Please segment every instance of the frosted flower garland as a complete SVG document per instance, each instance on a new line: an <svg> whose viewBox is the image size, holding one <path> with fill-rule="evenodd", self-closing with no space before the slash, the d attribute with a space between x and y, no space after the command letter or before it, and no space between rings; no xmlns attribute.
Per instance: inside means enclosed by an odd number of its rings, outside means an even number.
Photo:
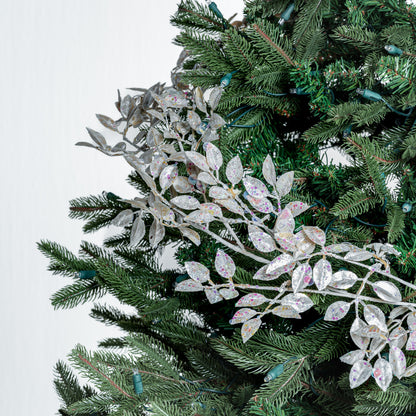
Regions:
<svg viewBox="0 0 416 416"><path fill-rule="evenodd" d="M248 257L264 265L253 275L253 284L240 284L233 281L236 268L232 258L222 250L218 250L215 260L215 270L223 279L223 283L215 283L210 276L210 270L198 262L186 262L185 267L190 278L178 284L175 290L185 292L204 291L210 304L240 297L239 290L251 292L238 299L236 306L240 308L231 320L232 324L242 324L241 336L245 343L261 326L263 317L269 313L285 318L301 318L301 314L314 306L309 293L343 298L327 307L324 319L328 321L340 321L353 307L356 317L349 332L358 349L341 356L340 360L351 365L350 384L353 389L362 384L373 374L378 385L385 391L394 375L399 378L408 377L416 373L416 364L406 368L406 358L402 349L416 350L416 309L414 304L402 300L400 285L416 290L416 286L390 273L388 255L399 255L392 245L376 243L360 248L347 242L327 245L325 232L317 227L303 226L300 231L295 231L295 217L307 210L309 206L301 201L291 202L282 207L281 199L291 191L295 173L289 171L278 178L271 157L267 155L262 167L264 182L251 176L244 170L238 155L229 161L225 168L225 178L221 178L223 159L221 152L212 142L218 139L217 130L226 123L215 111L222 93L222 86L212 90L207 103L199 87L192 94L170 89L162 89L158 93L151 91L155 104L152 109L143 110L150 121L150 127L130 142L126 137L128 128L135 125L130 121L143 101L143 97L121 100L121 111L125 125L123 137L134 149L128 151L123 143L110 148L101 134L88 130L99 150L111 155L123 155L128 163L133 166L149 187L148 197L122 201L130 203L132 207L121 212L113 221L114 225L124 226L132 224L131 244L136 244L145 237L144 213L152 215L154 220L147 237L154 248L163 240L166 227L174 227L195 244L200 245L201 234L205 234L232 250ZM244 224L255 250L246 248L232 228L237 224ZM363 269L362 278L344 267L334 271L331 259ZM212 222L220 223L228 235L227 239L209 229ZM395 304L388 320L376 304ZM184 164L188 176L179 176L179 164ZM286 279L281 285L273 285L273 281L286 275ZM363 295L364 289L370 287L376 296ZM261 291L277 293L272 299L262 295ZM271 261L262 255L275 252L275 258ZM389 348L389 359L382 358L381 352ZM273 228L267 227L272 215L276 217ZM272 282L266 286L254 284L260 282ZM196 109L207 117L203 121ZM224 216L225 211L235 214ZM244 199L240 194L245 190Z"/></svg>

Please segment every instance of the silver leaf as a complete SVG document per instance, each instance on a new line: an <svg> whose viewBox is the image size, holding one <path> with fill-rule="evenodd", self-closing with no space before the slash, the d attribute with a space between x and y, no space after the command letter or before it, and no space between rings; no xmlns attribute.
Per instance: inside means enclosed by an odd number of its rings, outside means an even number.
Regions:
<svg viewBox="0 0 416 416"><path fill-rule="evenodd" d="M220 207L217 204L213 203L204 203L200 205L200 210L204 213L206 213L215 217L222 217L222 211Z"/></svg>
<svg viewBox="0 0 416 416"><path fill-rule="evenodd" d="M239 300L236 304L237 307L256 306L258 306L270 300L263 295L258 293L250 293L239 299Z"/></svg>
<svg viewBox="0 0 416 416"><path fill-rule="evenodd" d="M357 248L349 243L338 243L327 246L326 249L327 251L333 253L340 253L349 251L354 248Z"/></svg>
<svg viewBox="0 0 416 416"><path fill-rule="evenodd" d="M293 171L282 174L277 180L275 189L278 193L280 197L287 195L290 191L292 187L294 178L294 173Z"/></svg>
<svg viewBox="0 0 416 416"><path fill-rule="evenodd" d="M400 327L396 327L393 331L392 330L389 336L390 344L396 346L401 349L402 348L406 345L407 337L407 332L402 326L398 326ZM416 343L415 346L416 348Z"/></svg>
<svg viewBox="0 0 416 416"><path fill-rule="evenodd" d="M389 319L394 319L403 314L409 311L408 308L404 307L405 306L401 306L397 307L394 307L396 308L392 309L389 315Z"/></svg>
<svg viewBox="0 0 416 416"><path fill-rule="evenodd" d="M210 173L206 172L200 172L197 179L200 181L209 185L216 185L217 181L216 180Z"/></svg>
<svg viewBox="0 0 416 416"><path fill-rule="evenodd" d="M207 143L206 148L206 155L208 164L211 168L212 169L216 171L219 170L223 163L223 159L222 155L220 151L216 146L211 143Z"/></svg>
<svg viewBox="0 0 416 416"><path fill-rule="evenodd" d="M175 286L175 291L186 292L195 292L202 291L204 288L202 284L191 279L188 279L177 284L176 288Z"/></svg>
<svg viewBox="0 0 416 416"><path fill-rule="evenodd" d="M238 214L242 216L244 215L244 211L236 201L232 199L220 199L214 201L219 204L231 212Z"/></svg>
<svg viewBox="0 0 416 416"><path fill-rule="evenodd" d="M185 262L185 267L189 276L194 280L202 283L208 281L210 277L210 274L209 269L200 263L193 261L189 262Z"/></svg>
<svg viewBox="0 0 416 416"><path fill-rule="evenodd" d="M216 87L211 91L208 102L210 107L211 107L211 110L214 111L218 105L219 102L223 91L224 90L220 87Z"/></svg>
<svg viewBox="0 0 416 416"><path fill-rule="evenodd" d="M339 271L333 274L332 279L329 285L332 287L339 289L347 289L351 287L357 282L358 278L355 273L352 272L347 270L339 270Z"/></svg>
<svg viewBox="0 0 416 416"><path fill-rule="evenodd" d="M194 151L186 151L185 153L187 158L194 164L199 168L205 171L209 171L209 167L206 160L205 156L201 155L201 154Z"/></svg>
<svg viewBox="0 0 416 416"><path fill-rule="evenodd" d="M344 257L345 260L360 261L364 261L369 259L373 257L373 255L371 252L364 250L359 250L355 251L351 251L347 253Z"/></svg>
<svg viewBox="0 0 416 416"><path fill-rule="evenodd" d="M294 260L292 256L286 253L284 253L275 258L268 266L265 273L269 274L273 273L276 269L279 269L289 265L290 264L294 262Z"/></svg>
<svg viewBox="0 0 416 416"><path fill-rule="evenodd" d="M133 220L134 215L132 210L131 209L127 209L122 211L111 221L112 225L117 226L123 227L129 225Z"/></svg>
<svg viewBox="0 0 416 416"><path fill-rule="evenodd" d="M306 211L308 208L309 210L309 205L306 203L299 201L292 201L287 204L285 208L291 211L291 212L294 218L295 217Z"/></svg>
<svg viewBox="0 0 416 416"><path fill-rule="evenodd" d="M179 196L172 198L170 202L182 209L191 210L196 209L200 207L200 203L195 197L186 195L181 195L183 196Z"/></svg>
<svg viewBox="0 0 416 416"><path fill-rule="evenodd" d="M227 178L231 183L233 186L239 183L241 180L243 176L243 168L239 157L238 155L229 161L226 167L226 174Z"/></svg>
<svg viewBox="0 0 416 416"><path fill-rule="evenodd" d="M345 317L348 312L351 304L343 301L338 301L333 303L329 306L328 307L324 317L324 320L329 321L337 321Z"/></svg>
<svg viewBox="0 0 416 416"><path fill-rule="evenodd" d="M151 174L153 178L158 178L163 169L167 166L167 164L165 158L160 156L156 155L150 164L149 169Z"/></svg>
<svg viewBox="0 0 416 416"><path fill-rule="evenodd" d="M332 267L330 263L325 259L320 259L315 265L313 269L313 280L318 290L322 290L326 288L330 284L332 277Z"/></svg>
<svg viewBox="0 0 416 416"><path fill-rule="evenodd" d="M365 355L365 351L361 350L355 350L347 353L340 357L340 361L344 363L352 365L356 362L363 359Z"/></svg>
<svg viewBox="0 0 416 416"><path fill-rule="evenodd" d="M394 284L388 281L379 281L372 284L373 289L380 298L387 301L394 303L399 302L403 299L402 298L400 291Z"/></svg>
<svg viewBox="0 0 416 416"><path fill-rule="evenodd" d="M186 237L192 241L195 245L199 246L201 241L199 234L194 230L192 230L186 227L181 227L180 230L183 236Z"/></svg>
<svg viewBox="0 0 416 416"><path fill-rule="evenodd" d="M300 293L296 294L291 293L282 298L281 303L282 305L286 305L291 306L297 311L300 313L304 312L308 310L314 305L313 302L307 295Z"/></svg>
<svg viewBox="0 0 416 416"><path fill-rule="evenodd" d="M273 212L274 208L271 202L266 198L255 198L249 195L248 194L247 199L254 208L258 211L264 213L269 213Z"/></svg>
<svg viewBox="0 0 416 416"><path fill-rule="evenodd" d="M150 228L149 235L149 240L151 247L155 247L163 240L165 233L165 227L161 224L155 219Z"/></svg>
<svg viewBox="0 0 416 416"><path fill-rule="evenodd" d="M202 89L199 87L197 87L194 92L194 98L197 108L202 112L207 113L207 110L206 105L204 101Z"/></svg>
<svg viewBox="0 0 416 416"><path fill-rule="evenodd" d="M163 114L153 109L150 109L146 111L148 114L153 115L151 116L160 120L160 121L164 121L164 119Z"/></svg>
<svg viewBox="0 0 416 416"><path fill-rule="evenodd" d="M368 337L364 337L360 335L363 328L367 327L366 326L365 322L361 320L361 319L357 317L354 321L350 329L350 335L355 344L360 348L360 349L365 350L369 344L370 340Z"/></svg>
<svg viewBox="0 0 416 416"><path fill-rule="evenodd" d="M114 120L107 116L99 114L96 114L96 116L100 123L105 127L112 130L117 132L117 126Z"/></svg>
<svg viewBox="0 0 416 416"><path fill-rule="evenodd" d="M270 155L267 155L267 156L264 161L262 167L262 171L264 179L271 185L275 185L276 181L276 173L274 164Z"/></svg>
<svg viewBox="0 0 416 416"><path fill-rule="evenodd" d="M349 377L350 387L355 388L359 386L369 379L372 373L372 368L371 364L367 361L363 360L360 360L355 363L351 369Z"/></svg>
<svg viewBox="0 0 416 416"><path fill-rule="evenodd" d="M296 293L300 291L306 287L312 280L312 269L310 265L308 264L301 264L293 271L292 278L292 286L294 293Z"/></svg>
<svg viewBox="0 0 416 416"><path fill-rule="evenodd" d="M184 217L185 222L191 222L199 224L202 224L209 223L215 220L215 217L208 213L200 210L197 210Z"/></svg>
<svg viewBox="0 0 416 416"><path fill-rule="evenodd" d="M292 214L290 210L285 208L280 212L278 216L275 224L273 230L275 234L289 233L293 233L293 232L295 228L295 221Z"/></svg>
<svg viewBox="0 0 416 416"><path fill-rule="evenodd" d="M366 321L369 325L374 325L378 327L382 332L388 332L385 319L385 316L381 309L374 305L365 305L364 310L364 317Z"/></svg>
<svg viewBox="0 0 416 416"><path fill-rule="evenodd" d="M187 121L193 130L196 130L199 126L201 123L201 119L199 115L194 111L190 110L188 110L187 117Z"/></svg>
<svg viewBox="0 0 416 416"><path fill-rule="evenodd" d="M170 187L178 175L178 171L177 166L173 165L167 165L160 174L159 178L159 182L161 187L163 191Z"/></svg>
<svg viewBox="0 0 416 416"><path fill-rule="evenodd" d="M249 237L253 244L258 250L262 252L267 253L274 251L277 249L276 245L272 237L257 227L252 225L248 225L248 231Z"/></svg>
<svg viewBox="0 0 416 416"><path fill-rule="evenodd" d="M382 358L379 358L374 364L373 371L373 375L378 386L385 392L389 386L392 380L393 375L391 366L389 362Z"/></svg>
<svg viewBox="0 0 416 416"><path fill-rule="evenodd" d="M253 277L254 280L259 280L268 281L277 279L277 278L285 273L289 273L293 270L295 266L295 261L280 268L276 269L270 273L267 273L268 264L262 267L257 271Z"/></svg>
<svg viewBox="0 0 416 416"><path fill-rule="evenodd" d="M242 308L235 313L233 317L230 321L230 324L237 324L245 322L253 317L258 314L258 312L252 309L248 308Z"/></svg>
<svg viewBox="0 0 416 416"><path fill-rule="evenodd" d="M405 369L407 370L405 372L403 375L403 377L410 377L416 373L416 363L415 363Z"/></svg>
<svg viewBox="0 0 416 416"><path fill-rule="evenodd" d="M221 187L217 186L211 186L209 190L209 196L214 199L226 199L230 198L231 195L230 194L227 190Z"/></svg>
<svg viewBox="0 0 416 416"><path fill-rule="evenodd" d="M213 304L219 302L223 299L218 290L214 288L210 289L205 289L205 293L210 304Z"/></svg>
<svg viewBox="0 0 416 416"><path fill-rule="evenodd" d="M87 131L90 136L92 139L99 147L104 148L107 144L106 140L102 134L89 128L87 128Z"/></svg>
<svg viewBox="0 0 416 416"><path fill-rule="evenodd" d="M409 338L406 345L406 350L408 350L412 351L416 350L416 331L412 331L409 335ZM400 344L396 346L399 348L401 348Z"/></svg>
<svg viewBox="0 0 416 416"><path fill-rule="evenodd" d="M224 252L224 251L219 249L216 254L215 263L215 268L219 275L227 279L231 279L234 274L236 269L234 262L229 255Z"/></svg>
<svg viewBox="0 0 416 416"><path fill-rule="evenodd" d="M229 288L221 288L219 291L221 295L222 295L224 299L229 300L235 298L239 296L239 292L233 287Z"/></svg>
<svg viewBox="0 0 416 416"><path fill-rule="evenodd" d="M139 215L133 223L130 238L130 246L134 246L140 242L143 238L145 234L146 229L145 228L145 224Z"/></svg>
<svg viewBox="0 0 416 416"><path fill-rule="evenodd" d="M249 320L244 323L241 330L241 334L243 342L244 344L249 339L257 332L260 327L262 322L260 318L254 318Z"/></svg>
<svg viewBox="0 0 416 416"><path fill-rule="evenodd" d="M408 328L411 330L416 330L416 312L412 312L408 317L407 320Z"/></svg>
<svg viewBox="0 0 416 416"><path fill-rule="evenodd" d="M325 245L326 237L324 231L317 227L307 226L303 226L302 229L308 238L313 242L318 245L323 246Z"/></svg>
<svg viewBox="0 0 416 416"><path fill-rule="evenodd" d="M257 179L253 177L248 176L243 179L243 183L249 195L255 198L262 198L266 197L270 194L269 193L264 183Z"/></svg>
<svg viewBox="0 0 416 416"><path fill-rule="evenodd" d="M406 358L402 350L395 346L390 347L389 357L389 361L391 365L392 369L394 375L400 379L402 377L405 372L406 368Z"/></svg>
<svg viewBox="0 0 416 416"><path fill-rule="evenodd" d="M173 188L174 188L176 192L183 193L188 193L192 191L192 187L188 180L188 178L183 176L178 176L173 182Z"/></svg>
<svg viewBox="0 0 416 416"><path fill-rule="evenodd" d="M220 128L226 124L225 120L218 114L214 113L213 113L210 118L209 126L213 129L215 130Z"/></svg>
<svg viewBox="0 0 416 416"><path fill-rule="evenodd" d="M132 98L129 94L122 99L120 106L120 111L122 115L126 118L127 118L132 108Z"/></svg>
<svg viewBox="0 0 416 416"><path fill-rule="evenodd" d="M288 305L279 305L274 308L273 308L271 312L275 315L280 316L278 317L286 318L301 319L300 315L292 306Z"/></svg>
<svg viewBox="0 0 416 416"><path fill-rule="evenodd" d="M368 355L369 360L370 360L380 353L385 347L387 344L387 339L379 338L373 338L368 349L369 357Z"/></svg>

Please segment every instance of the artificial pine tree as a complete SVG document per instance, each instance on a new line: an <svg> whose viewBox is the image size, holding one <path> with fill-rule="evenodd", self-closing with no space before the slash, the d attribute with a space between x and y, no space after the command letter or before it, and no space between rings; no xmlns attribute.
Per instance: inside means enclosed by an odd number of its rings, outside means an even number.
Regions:
<svg viewBox="0 0 416 416"><path fill-rule="evenodd" d="M108 292L138 311L130 316L110 306L95 305L90 315L104 323L121 327L127 334L123 338L103 340L99 351L90 354L78 345L70 356L74 366L96 385L98 392L80 388L67 369L58 364L57 388L66 406L60 411L72 415L96 414L217 415L336 415L405 415L416 411L415 375L392 381L386 392L381 390L372 377L353 390L347 380L351 367L340 362L338 358L355 347L348 334L355 316L348 314L339 322L327 322L322 318L335 296L310 295L315 305L297 321L274 316L265 318L254 336L244 344L239 331L229 323L235 312L235 301L228 300L211 306L204 295L175 292L193 275L188 268L163 269L156 251L175 243L178 263L197 262L218 273L214 260L218 249L227 251L235 262L235 285L250 284L260 265L243 254L254 250L244 222L235 222L231 230L218 221L211 221L208 230L222 239L200 237L193 227L164 227L147 205L156 210L154 196L149 199L150 188L178 151L177 133L181 134L185 151L198 149L205 141L208 154L212 140L225 158L221 171L237 155L252 178L264 179L264 161L269 154L280 176L289 171L295 171L295 186L281 200L286 203L301 201L311 207L296 217L295 227L316 226L324 230L326 245L351 242L357 245L391 242L401 255L383 257L391 263L391 272L409 284L414 283L416 240L414 204L416 195L414 165L416 144L414 75L416 8L403 1L256 1L246 1L245 18L240 22L227 22L214 2L206 6L189 1L182 2L171 21L183 30L175 41L186 49L171 77L175 91L159 84L137 96L120 98L116 105L122 117L116 121L104 116L97 117L104 126L122 134L123 141L111 148L100 133L88 130L96 148L110 155L123 155L135 169L128 179L141 195L134 202L110 193L101 196L81 198L71 202L71 216L87 220L85 232L94 231L112 223L123 227L123 233L105 240L103 248L83 242L79 258L53 242L41 242L40 249L51 258L51 271L70 276L77 272L76 281L55 294L51 300L56 307L73 307L82 302L93 300ZM188 162L188 172L178 166L178 175L189 181L166 186L166 198L171 201L187 187L206 203L205 186ZM348 166L329 161L324 153L332 147L348 157ZM380 339L380 359L393 362L388 347L397 341ZM208 101L215 113L207 112L202 92L196 86L217 91ZM416 291L401 286L405 302L412 302ZM230 243L239 240L244 253L233 253ZM274 223L279 213L272 210L263 225ZM243 196L259 212L259 206L250 193ZM295 277L292 269L272 285ZM162 124L176 125L170 135L163 132ZM412 368L416 357L406 352L407 366ZM223 215L233 220L240 214L235 210ZM362 271L356 264L351 270L362 279ZM147 177L140 169L152 161ZM245 192L242 184L236 183L235 191ZM374 255L362 264L376 264ZM385 305L381 308L386 315L392 309ZM263 256L272 262L275 255ZM194 106L188 111L190 96ZM412 338L411 327L405 337Z"/></svg>

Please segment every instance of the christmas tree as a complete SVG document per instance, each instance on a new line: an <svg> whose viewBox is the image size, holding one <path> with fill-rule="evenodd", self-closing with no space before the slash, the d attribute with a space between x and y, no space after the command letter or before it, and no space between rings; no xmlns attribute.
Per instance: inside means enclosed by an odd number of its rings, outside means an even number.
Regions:
<svg viewBox="0 0 416 416"><path fill-rule="evenodd" d="M247 1L243 21L225 20L215 2L205 5L183 0L171 22L182 29L175 41L185 49L172 73L172 88L161 84L118 99L119 119L98 115L103 126L119 133L123 140L111 148L102 134L89 129L92 142L80 142L112 156L122 156L135 170L128 178L139 194L132 200L110 193L71 200L70 216L86 220L85 233L113 224L122 228L121 234L108 238L102 247L82 242L79 258L57 244L45 241L38 246L51 260L50 271L74 278L74 282L53 295L51 303L60 308L72 307L110 293L138 311L132 316L110 306L95 304L90 313L96 320L125 330L125 337L103 340L95 353L77 345L70 358L75 368L96 386L81 388L70 368L58 362L56 388L64 403L60 413L72 415L142 414L171 415L405 415L416 411L415 378L416 321L414 301L415 239L415 183L413 170L416 148L414 73L416 8L403 1ZM174 244L178 267L164 268L157 253ZM347 163L339 164L328 158L329 150L347 157Z"/></svg>

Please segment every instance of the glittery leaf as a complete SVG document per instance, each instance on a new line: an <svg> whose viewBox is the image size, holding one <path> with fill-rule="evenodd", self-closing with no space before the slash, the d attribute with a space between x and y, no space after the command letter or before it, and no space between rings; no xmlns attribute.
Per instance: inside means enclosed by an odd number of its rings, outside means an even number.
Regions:
<svg viewBox="0 0 416 416"><path fill-rule="evenodd" d="M282 298L281 303L282 305L286 305L291 306L297 311L300 313L304 312L311 308L314 305L313 302L307 295L300 293L296 294L291 293Z"/></svg>
<svg viewBox="0 0 416 416"><path fill-rule="evenodd" d="M332 267L330 263L324 259L320 259L315 265L313 269L313 280L318 290L322 290L326 288L330 284L332 277Z"/></svg>
<svg viewBox="0 0 416 416"><path fill-rule="evenodd" d="M112 130L117 132L117 126L114 120L107 116L99 114L96 114L96 116L100 123L105 127Z"/></svg>
<svg viewBox="0 0 416 416"><path fill-rule="evenodd" d="M216 199L215 202L227 209L229 211L242 216L244 213L244 211L236 201L232 199Z"/></svg>
<svg viewBox="0 0 416 416"><path fill-rule="evenodd" d="M301 319L300 315L292 306L288 305L279 305L274 308L273 308L271 312L275 315L280 316L278 317L286 318Z"/></svg>
<svg viewBox="0 0 416 416"><path fill-rule="evenodd" d="M130 246L134 246L140 242L143 238L145 234L146 230L144 221L140 218L142 217L137 217L132 226L130 238Z"/></svg>
<svg viewBox="0 0 416 416"><path fill-rule="evenodd" d="M392 309L389 315L389 319L394 319L401 315L409 311L408 308L407 308L403 306L398 306L400 307L394 307L396 308Z"/></svg>
<svg viewBox="0 0 416 416"><path fill-rule="evenodd" d="M357 282L358 278L355 273L352 272L347 270L339 270L339 271L333 274L331 281L329 285L332 287L339 289L347 289L351 287Z"/></svg>
<svg viewBox="0 0 416 416"><path fill-rule="evenodd" d="M225 298L223 299L229 300L235 298L239 296L239 292L233 287L231 288L222 288L219 290L220 294Z"/></svg>
<svg viewBox="0 0 416 416"><path fill-rule="evenodd" d="M402 350L395 346L390 347L389 357L389 361L391 365L392 369L394 375L400 379L402 377L405 372L406 368L406 358Z"/></svg>
<svg viewBox="0 0 416 416"><path fill-rule="evenodd" d="M273 186L276 182L276 171L272 159L270 155L267 155L267 156L264 160L262 167L262 171L264 179L271 185Z"/></svg>
<svg viewBox="0 0 416 416"><path fill-rule="evenodd" d="M150 228L149 235L149 240L151 247L156 247L163 239L165 235L165 227L156 220L154 220Z"/></svg>
<svg viewBox="0 0 416 416"><path fill-rule="evenodd" d="M230 194L227 190L221 187L217 186L211 186L209 190L209 196L214 199L226 199L230 198L231 195Z"/></svg>
<svg viewBox="0 0 416 416"><path fill-rule="evenodd" d="M289 209L285 208L280 213L277 218L273 231L277 234L286 233L293 233L293 232L295 228L295 221L291 212Z"/></svg>
<svg viewBox="0 0 416 416"><path fill-rule="evenodd" d="M262 198L266 197L270 194L269 193L266 186L265 187L264 183L254 177L248 176L243 179L243 183L249 195L255 198Z"/></svg>
<svg viewBox="0 0 416 416"><path fill-rule="evenodd" d="M362 330L361 329L360 335L364 337L373 338L385 338L385 335L386 331L381 330L378 325L373 324L365 326Z"/></svg>
<svg viewBox="0 0 416 416"><path fill-rule="evenodd" d="M182 209L191 210L196 209L200 207L200 202L195 198L191 196L184 195L182 196L178 196L171 199L170 202Z"/></svg>
<svg viewBox="0 0 416 416"><path fill-rule="evenodd" d="M410 377L416 373L416 363L415 363L408 367L407 368L405 372L402 377Z"/></svg>
<svg viewBox="0 0 416 416"><path fill-rule="evenodd" d="M219 102L223 91L224 90L220 87L216 87L211 91L208 102L210 107L211 107L211 110L214 111L218 105Z"/></svg>
<svg viewBox="0 0 416 416"><path fill-rule="evenodd" d="M187 158L199 168L205 171L209 171L209 167L206 160L205 156L201 155L201 154L194 151L186 151L185 153Z"/></svg>
<svg viewBox="0 0 416 416"><path fill-rule="evenodd" d="M407 333L405 329L401 326L397 327L389 334L390 344L396 346L401 349L402 348L406 345L407 337ZM416 343L415 346L416 348Z"/></svg>
<svg viewBox="0 0 416 416"><path fill-rule="evenodd" d="M281 254L272 261L268 266L266 270L266 274L270 274L277 269L279 269L292 263L294 260L292 256L288 254L284 253L285 254Z"/></svg>
<svg viewBox="0 0 416 416"><path fill-rule="evenodd" d="M262 322L260 318L254 318L247 321L245 322L242 327L241 332L242 339L244 343L249 339L257 332L260 327Z"/></svg>
<svg viewBox="0 0 416 416"><path fill-rule="evenodd" d="M271 202L266 198L255 198L249 195L248 194L247 199L253 207L254 208L258 211L264 213L269 213L273 212L274 208Z"/></svg>
<svg viewBox="0 0 416 416"><path fill-rule="evenodd" d="M205 293L210 304L218 303L219 302L223 299L218 290L214 288L212 289L205 289Z"/></svg>
<svg viewBox="0 0 416 416"><path fill-rule="evenodd" d="M201 122L201 118L200 117L195 111L189 110L188 111L187 116L187 120L192 129L195 130L197 129Z"/></svg>
<svg viewBox="0 0 416 416"><path fill-rule="evenodd" d="M312 279L312 269L310 265L308 264L301 264L293 271L292 278L292 286L294 293L296 293L300 291L306 287L310 282Z"/></svg>
<svg viewBox="0 0 416 416"><path fill-rule="evenodd" d="M364 310L364 317L366 321L369 325L374 325L378 327L381 331L386 332L387 332L387 328L386 323L385 316L381 309L374 305L365 305Z"/></svg>
<svg viewBox="0 0 416 416"><path fill-rule="evenodd" d="M416 330L416 312L412 312L408 317L407 320L408 328L411 330Z"/></svg>
<svg viewBox="0 0 416 416"><path fill-rule="evenodd" d="M207 172L200 172L198 176L198 180L209 185L215 185L217 182L213 176Z"/></svg>
<svg viewBox="0 0 416 416"><path fill-rule="evenodd" d="M312 241L307 238L305 233L304 233L302 229L301 231L295 234L296 243L296 247L299 254L302 255L307 255L313 253L315 249L315 245Z"/></svg>
<svg viewBox="0 0 416 416"><path fill-rule="evenodd" d="M223 159L222 155L220 151L216 146L209 142L206 146L206 156L209 167L214 170L219 170L223 163Z"/></svg>
<svg viewBox="0 0 416 416"><path fill-rule="evenodd" d="M380 358L374 363L373 370L373 375L378 386L385 392L390 384L392 380L393 375L391 366L389 362L382 358Z"/></svg>
<svg viewBox="0 0 416 416"><path fill-rule="evenodd" d="M342 301L338 301L333 303L327 308L324 318L324 320L329 321L337 321L345 317L349 310L350 306L350 304L346 302Z"/></svg>
<svg viewBox="0 0 416 416"><path fill-rule="evenodd" d="M175 288L176 291L185 292L195 292L202 291L204 288L200 282L197 282L191 279L190 279L179 282Z"/></svg>
<svg viewBox="0 0 416 416"><path fill-rule="evenodd" d="M207 110L206 105L204 101L202 89L199 87L197 87L194 92L194 97L195 103L197 107L201 112L206 113L207 113Z"/></svg>
<svg viewBox="0 0 416 416"><path fill-rule="evenodd" d="M239 300L236 304L237 307L253 306L257 306L262 304L270 300L263 295L258 293L250 293L240 298Z"/></svg>
<svg viewBox="0 0 416 416"><path fill-rule="evenodd" d="M379 338L373 338L371 341L370 345L368 348L369 355L368 358L370 360L376 356L384 349L387 344L387 339Z"/></svg>
<svg viewBox="0 0 416 416"><path fill-rule="evenodd" d="M196 210L191 213L185 217L184 216L184 220L187 222L193 222L198 224L202 224L211 222L215 220L215 217L208 213L200 210Z"/></svg>
<svg viewBox="0 0 416 416"><path fill-rule="evenodd" d="M219 114L213 113L210 118L210 120L209 124L211 128L215 130L220 128L226 124L225 120L219 115Z"/></svg>
<svg viewBox="0 0 416 416"><path fill-rule="evenodd" d="M355 344L356 344L360 349L365 350L369 344L370 340L368 337L364 337L360 335L360 334L362 330L366 325L364 321L357 317L354 321L350 329L350 335Z"/></svg>
<svg viewBox="0 0 416 416"><path fill-rule="evenodd" d="M280 268L275 269L272 273L267 273L268 264L262 267L257 271L253 277L254 280L259 280L268 281L277 279L280 276L285 273L288 273L293 270L295 266L295 262L293 262Z"/></svg>
<svg viewBox="0 0 416 416"><path fill-rule="evenodd" d="M173 182L176 178L178 175L178 171L177 166L173 165L168 165L170 166L166 166L160 174L159 181L161 187L163 191L164 190L171 186Z"/></svg>
<svg viewBox="0 0 416 416"><path fill-rule="evenodd" d="M285 232L281 233L278 233L280 234L275 233L275 239L280 246L282 248L286 251L290 251L293 252L297 250L296 244L297 240L294 234L293 234L289 232Z"/></svg>
<svg viewBox="0 0 416 416"><path fill-rule="evenodd" d="M253 244L258 250L262 252L267 253L274 251L277 249L276 245L272 237L257 227L249 224L248 229L249 237Z"/></svg>
<svg viewBox="0 0 416 416"><path fill-rule="evenodd" d="M387 301L392 302L399 302L403 299L402 298L400 291L397 287L397 286L392 283L388 281L379 281L372 284L373 288L373 289L380 298Z"/></svg>
<svg viewBox="0 0 416 416"><path fill-rule="evenodd" d="M344 363L352 365L356 362L363 359L365 355L365 351L361 350L355 350L347 353L340 357L340 361Z"/></svg>
<svg viewBox="0 0 416 416"><path fill-rule="evenodd" d="M232 185L234 185L238 184L241 180L243 176L243 168L239 156L237 155L228 162L226 169L226 174L227 178Z"/></svg>
<svg viewBox="0 0 416 416"><path fill-rule="evenodd" d="M235 313L233 317L230 321L230 324L237 324L245 322L253 317L258 314L258 312L252 309L248 308L242 308Z"/></svg>
<svg viewBox="0 0 416 416"><path fill-rule="evenodd" d="M351 369L349 377L350 385L351 388L355 388L359 386L369 379L372 373L372 368L369 362L364 360L360 360L355 363Z"/></svg>
<svg viewBox="0 0 416 416"><path fill-rule="evenodd" d="M132 222L134 217L133 212L131 209L127 209L122 211L111 221L112 225L117 226L123 227L128 225Z"/></svg>
<svg viewBox="0 0 416 416"><path fill-rule="evenodd" d="M177 176L173 182L173 187L177 193L188 193L192 191L192 187L190 183L188 182L188 178L183 176Z"/></svg>
<svg viewBox="0 0 416 416"><path fill-rule="evenodd" d="M413 332L410 332L408 340L406 346L406 350L410 350L412 351L416 350L416 331L411 331ZM400 345L397 345L398 348L401 348Z"/></svg>
<svg viewBox="0 0 416 416"><path fill-rule="evenodd" d="M349 243L337 243L327 246L326 249L327 251L333 253L340 253L349 251L355 246L353 246Z"/></svg>
<svg viewBox="0 0 416 416"><path fill-rule="evenodd" d="M200 263L193 261L189 262L185 262L185 267L189 276L194 280L202 283L208 281L210 277L209 269Z"/></svg>
<svg viewBox="0 0 416 416"><path fill-rule="evenodd" d="M325 245L326 237L324 231L317 227L307 226L303 226L302 228L307 237L313 242L318 245L323 246Z"/></svg>
<svg viewBox="0 0 416 416"><path fill-rule="evenodd" d="M292 187L294 178L294 172L292 171L290 172L285 173L278 178L276 184L276 189L280 197L284 196L289 193Z"/></svg>
<svg viewBox="0 0 416 416"><path fill-rule="evenodd" d="M204 204L200 204L200 210L204 213L206 213L216 217L222 217L222 212L221 207L214 203L202 203Z"/></svg>
<svg viewBox="0 0 416 416"><path fill-rule="evenodd" d="M346 260L359 261L364 261L369 259L373 257L373 255L371 252L364 250L359 250L355 251L351 251L347 253L344 257Z"/></svg>
<svg viewBox="0 0 416 416"><path fill-rule="evenodd" d="M183 236L186 237L192 241L195 245L199 246L201 242L201 240L199 234L194 230L190 229L186 227L182 227L180 228L179 228Z"/></svg>
<svg viewBox="0 0 416 416"><path fill-rule="evenodd" d="M287 204L285 208L291 211L291 212L294 218L295 217L306 211L308 208L309 210L309 205L306 203L299 201L292 201Z"/></svg>
<svg viewBox="0 0 416 416"><path fill-rule="evenodd" d="M219 249L216 254L215 263L215 268L219 275L227 279L231 278L234 274L236 269L234 262L229 255L224 252L224 251Z"/></svg>

